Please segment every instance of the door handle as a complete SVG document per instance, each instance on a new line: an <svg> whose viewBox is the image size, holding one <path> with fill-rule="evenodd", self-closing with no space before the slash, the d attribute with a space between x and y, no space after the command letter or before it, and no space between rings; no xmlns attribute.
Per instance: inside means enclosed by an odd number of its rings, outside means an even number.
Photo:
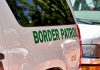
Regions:
<svg viewBox="0 0 100 70"><path fill-rule="evenodd" d="M0 53L0 60L6 59L5 58L5 57L3 53Z"/></svg>

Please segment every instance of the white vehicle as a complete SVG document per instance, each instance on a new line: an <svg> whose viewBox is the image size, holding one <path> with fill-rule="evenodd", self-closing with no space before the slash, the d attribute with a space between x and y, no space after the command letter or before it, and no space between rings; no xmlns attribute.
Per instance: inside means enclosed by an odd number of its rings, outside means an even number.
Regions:
<svg viewBox="0 0 100 70"><path fill-rule="evenodd" d="M0 70L78 70L79 68L81 53L81 45L79 31L78 27L73 16L72 9L69 0L0 0Z"/></svg>
<svg viewBox="0 0 100 70"><path fill-rule="evenodd" d="M75 16L77 19L80 30L82 42L83 53L82 58L82 64L84 65L93 66L93 65L95 66L100 66L100 6L100 0L71 0L71 2L73 6ZM99 68L99 69L95 69L98 70L100 70L100 68L100 67Z"/></svg>

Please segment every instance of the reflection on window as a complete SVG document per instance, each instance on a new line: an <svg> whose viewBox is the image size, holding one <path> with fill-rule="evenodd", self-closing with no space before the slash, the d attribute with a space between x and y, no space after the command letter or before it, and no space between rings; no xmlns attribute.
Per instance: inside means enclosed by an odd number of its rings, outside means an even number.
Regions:
<svg viewBox="0 0 100 70"><path fill-rule="evenodd" d="M73 9L76 10L91 10L94 11L92 10L96 11L100 11L100 0L71 0L72 6L73 4Z"/></svg>
<svg viewBox="0 0 100 70"><path fill-rule="evenodd" d="M75 23L71 12L67 3L66 0L6 0L11 9L17 20L20 24L21 25L26 27L27 26L46 26L51 25L49 26L56 25L60 25L73 24Z"/></svg>
<svg viewBox="0 0 100 70"><path fill-rule="evenodd" d="M84 45L83 48L83 55L81 56L88 58L100 58L100 45Z"/></svg>

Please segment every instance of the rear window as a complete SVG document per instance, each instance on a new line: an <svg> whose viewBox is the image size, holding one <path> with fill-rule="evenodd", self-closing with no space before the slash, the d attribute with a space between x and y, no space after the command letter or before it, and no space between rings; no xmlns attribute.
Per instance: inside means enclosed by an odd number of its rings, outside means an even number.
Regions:
<svg viewBox="0 0 100 70"><path fill-rule="evenodd" d="M27 27L42 26L51 26L60 25L64 25L75 24L75 22L70 9L68 5L66 0L6 0L15 17L21 26Z"/></svg>

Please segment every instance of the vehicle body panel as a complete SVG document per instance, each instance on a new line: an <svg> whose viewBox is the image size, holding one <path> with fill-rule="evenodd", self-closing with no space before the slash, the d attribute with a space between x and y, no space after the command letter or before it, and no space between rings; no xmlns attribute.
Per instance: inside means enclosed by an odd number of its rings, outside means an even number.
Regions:
<svg viewBox="0 0 100 70"><path fill-rule="evenodd" d="M82 39L82 44L100 44L100 39L99 41L100 37L100 26L96 25L82 24L78 24L80 28L80 31L82 35L81 37Z"/></svg>
<svg viewBox="0 0 100 70"><path fill-rule="evenodd" d="M72 5L74 10L75 16L77 19L80 30L82 42L83 51L82 64L87 64L87 65L91 64L89 65L96 64L100 64L100 53L99 48L100 50L99 46L100 48L100 13L99 15L100 11L100 1L98 0L93 1L95 0L85 0L79 1L81 0L77 1L79 0L71 0ZM97 57L91 57L94 55L92 55L89 57L84 57L84 55L90 54L93 53L97 53L96 56L98 55L98 59ZM95 52L94 50L93 46L92 48L93 44L95 47ZM95 8L91 8L93 7L93 4ZM84 8L84 9L82 8L83 6ZM86 45L88 46L83 46Z"/></svg>
<svg viewBox="0 0 100 70"><path fill-rule="evenodd" d="M19 25L7 4L5 0L0 0L0 18L0 24L2 25L2 29L1 30L0 28L0 35L3 34L0 39L5 40L4 44L3 45L4 46L2 50L1 48L2 52L4 52L5 56L8 61L9 62L4 63L4 70L45 70L54 67L59 67L63 69L61 70L69 70L78 69L80 60L80 41L78 37L79 36L75 37L66 39L62 39L60 35L61 40L52 41L48 42L40 43L36 44L34 41L33 31L45 30L56 29L61 30L59 29L70 28L75 28L77 32L77 28L76 24L72 25L53 26L39 27L23 27ZM1 46L3 41L0 40L0 44ZM73 61L73 56L75 56L75 58ZM8 64L10 66L7 68ZM66 41L69 40L68 42ZM2 39L3 37L4 39ZM7 48L4 48L5 47ZM2 30L2 32L1 31Z"/></svg>

